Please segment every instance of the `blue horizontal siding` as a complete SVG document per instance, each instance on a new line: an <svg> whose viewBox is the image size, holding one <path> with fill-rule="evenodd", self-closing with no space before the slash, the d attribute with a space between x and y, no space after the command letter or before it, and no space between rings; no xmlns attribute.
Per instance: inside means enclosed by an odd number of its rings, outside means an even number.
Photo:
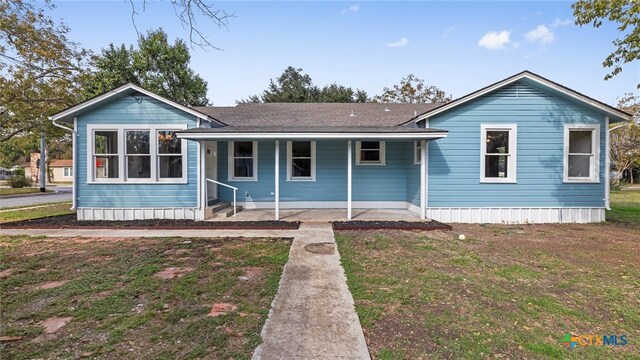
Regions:
<svg viewBox="0 0 640 360"><path fill-rule="evenodd" d="M187 140L187 184L87 184L87 125L152 124L185 124L190 128L196 127L196 120L194 116L181 111L149 97L141 97L142 101L138 102L135 98L126 96L78 117L78 137L77 141L78 151L78 207L115 208L160 208L197 207L197 147L195 142Z"/></svg>
<svg viewBox="0 0 640 360"><path fill-rule="evenodd" d="M519 82L484 96L430 119L430 127L449 130L448 137L429 143L429 184L428 207L538 207L571 206L604 207L605 124L605 116L574 102L549 93L524 82ZM600 124L600 184L563 184L564 124ZM481 124L517 124L517 184L480 183L480 148Z"/></svg>
<svg viewBox="0 0 640 360"><path fill-rule="evenodd" d="M286 181L287 154L286 141L280 141L280 201L347 201L347 141L316 141L316 181ZM353 189L352 201L407 201L407 142L386 142L386 166L377 166L355 165L355 140L352 144L353 150ZM228 142L218 142L218 168L219 180L239 188L237 201L246 201L261 202L274 201L275 177L275 141L258 141L258 181L228 181ZM226 201L232 200L232 191L223 187L218 187L219 198Z"/></svg>

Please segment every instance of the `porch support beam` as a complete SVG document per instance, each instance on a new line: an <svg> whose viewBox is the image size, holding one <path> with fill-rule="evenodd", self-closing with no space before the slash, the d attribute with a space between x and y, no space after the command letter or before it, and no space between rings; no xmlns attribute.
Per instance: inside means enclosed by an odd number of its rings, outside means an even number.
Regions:
<svg viewBox="0 0 640 360"><path fill-rule="evenodd" d="M348 163L348 175L347 204L347 220L351 220L352 216L352 141L348 139L348 149L347 153Z"/></svg>
<svg viewBox="0 0 640 360"><path fill-rule="evenodd" d="M420 204L420 211L421 219L426 219L426 202L427 198L426 179L426 172L427 156L426 141L421 139L421 145L420 150L421 154L420 159Z"/></svg>
<svg viewBox="0 0 640 360"><path fill-rule="evenodd" d="M280 149L279 140L276 140L275 143L275 197L275 221L279 220L280 217L279 212L279 167Z"/></svg>

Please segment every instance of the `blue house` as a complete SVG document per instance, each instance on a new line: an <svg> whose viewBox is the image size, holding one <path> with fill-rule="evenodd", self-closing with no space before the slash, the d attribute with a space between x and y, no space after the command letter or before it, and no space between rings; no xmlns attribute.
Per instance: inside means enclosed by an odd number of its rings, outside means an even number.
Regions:
<svg viewBox="0 0 640 360"><path fill-rule="evenodd" d="M247 209L274 209L275 219L282 208L345 208L345 218L351 219L353 208L409 209L422 217L447 222L488 223L604 222L609 202L609 127L611 123L631 120L631 115L526 70L446 104L308 103L243 104L232 107L185 107L130 83L49 117L53 123L74 132L74 205L79 220L155 219L160 218L205 220L220 203L234 203Z"/></svg>

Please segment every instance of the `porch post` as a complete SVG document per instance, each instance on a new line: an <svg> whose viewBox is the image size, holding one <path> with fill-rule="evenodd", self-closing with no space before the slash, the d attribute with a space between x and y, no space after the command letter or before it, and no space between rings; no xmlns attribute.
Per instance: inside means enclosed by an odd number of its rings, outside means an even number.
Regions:
<svg viewBox="0 0 640 360"><path fill-rule="evenodd" d="M421 147L420 149L421 153L420 160L421 158L420 166L421 164L420 177L420 208L421 219L426 219L426 201L427 197L426 190L427 192L426 185L426 163L427 159L426 142L425 140L421 140Z"/></svg>
<svg viewBox="0 0 640 360"><path fill-rule="evenodd" d="M347 220L351 220L352 216L352 141L348 140L348 178L347 201Z"/></svg>
<svg viewBox="0 0 640 360"><path fill-rule="evenodd" d="M279 144L279 140L275 140L275 220L279 220L279 155L279 148L280 148Z"/></svg>

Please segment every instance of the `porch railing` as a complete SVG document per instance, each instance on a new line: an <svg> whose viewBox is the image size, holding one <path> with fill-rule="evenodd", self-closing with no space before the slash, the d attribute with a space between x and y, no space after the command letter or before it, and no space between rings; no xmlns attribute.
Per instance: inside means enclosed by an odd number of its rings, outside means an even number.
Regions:
<svg viewBox="0 0 640 360"><path fill-rule="evenodd" d="M235 217L236 213L236 207L237 209L236 202L236 195L238 188L232 186L224 183L220 182L207 178L206 177L206 181L209 182L224 186L233 190L233 214ZM205 186L205 197L208 205L208 190Z"/></svg>

